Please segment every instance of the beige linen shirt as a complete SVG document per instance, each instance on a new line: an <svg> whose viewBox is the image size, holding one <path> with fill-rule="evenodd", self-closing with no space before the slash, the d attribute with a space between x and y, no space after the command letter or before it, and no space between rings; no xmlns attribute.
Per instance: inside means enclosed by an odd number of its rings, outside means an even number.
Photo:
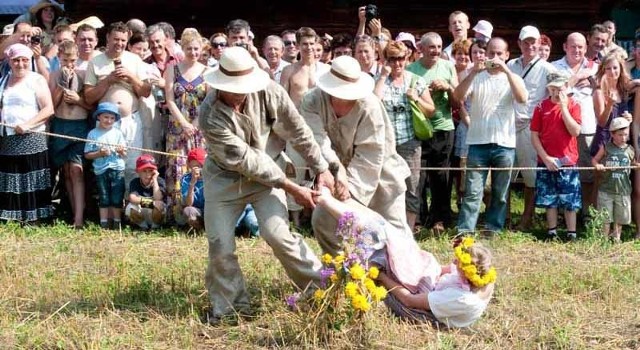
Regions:
<svg viewBox="0 0 640 350"><path fill-rule="evenodd" d="M282 162L281 152L285 149L286 140L290 142L293 147L306 161L308 165L316 174L328 170L328 164L322 157L319 146L314 140L312 131L306 124L284 89L272 80L266 89L247 95L243 113L237 113L231 108L217 99L218 92L213 88L200 106L199 124L207 141L208 156L207 163L207 171L213 175L223 172L237 172L236 176L224 174L237 179L240 175L270 187L282 187L287 176L278 164Z"/></svg>
<svg viewBox="0 0 640 350"><path fill-rule="evenodd" d="M396 153L394 132L382 103L373 93L366 97L357 101L352 110L345 116L338 118L330 104L330 95L315 87L305 95L300 107L301 112L313 132L325 158L330 164L338 162L344 166L347 173L350 193L358 201L366 206L373 202L386 202L406 191L405 179L411 174L405 161Z"/></svg>

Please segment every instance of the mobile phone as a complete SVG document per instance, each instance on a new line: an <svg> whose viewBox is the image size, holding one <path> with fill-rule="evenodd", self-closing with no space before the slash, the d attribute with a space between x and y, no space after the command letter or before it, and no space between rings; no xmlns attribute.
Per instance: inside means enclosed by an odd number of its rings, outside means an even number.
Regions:
<svg viewBox="0 0 640 350"><path fill-rule="evenodd" d="M122 64L121 60L119 59L115 59L113 60L114 64L114 65L116 68L121 66Z"/></svg>

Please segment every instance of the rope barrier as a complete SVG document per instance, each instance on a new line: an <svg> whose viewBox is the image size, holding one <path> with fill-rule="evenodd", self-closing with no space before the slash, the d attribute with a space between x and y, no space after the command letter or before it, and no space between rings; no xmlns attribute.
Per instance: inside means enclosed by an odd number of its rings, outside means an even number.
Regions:
<svg viewBox="0 0 640 350"><path fill-rule="evenodd" d="M533 170L547 170L547 167L467 167L463 168L459 167L421 167L417 168L410 168L410 170L433 171L467 171L471 170L478 171L510 171ZM110 147L116 147L120 145L101 142L62 134L58 134L45 131L39 131L29 130L28 133L33 133L42 134L48 136L62 138L75 141L87 143L88 142ZM187 158L186 156L175 153L172 153L132 146L125 146L126 149L137 150L146 153L150 153L172 157L181 158ZM629 166L605 166L604 170L639 169L640 165L631 165ZM595 167L583 167L573 166L559 168L559 170L595 170ZM0 126L15 128L16 125L11 125L0 121ZM305 170L309 170L312 168L306 167L300 167L296 166L296 169Z"/></svg>

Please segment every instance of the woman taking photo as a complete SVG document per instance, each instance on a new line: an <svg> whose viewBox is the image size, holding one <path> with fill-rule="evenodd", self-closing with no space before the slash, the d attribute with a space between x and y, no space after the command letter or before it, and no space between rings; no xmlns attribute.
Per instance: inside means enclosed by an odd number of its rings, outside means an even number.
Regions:
<svg viewBox="0 0 640 350"><path fill-rule="evenodd" d="M428 119L433 113L435 108L424 79L406 70L407 60L410 51L403 42L394 41L389 43L383 51L386 62L376 83L374 93L381 99L394 128L396 145L396 151L408 163L412 175L406 179L407 190L406 197L407 220L409 227L413 230L419 209L420 202L417 191L420 176L421 156L421 141L416 139L413 127L411 109L409 101L415 101Z"/></svg>
<svg viewBox="0 0 640 350"><path fill-rule="evenodd" d="M46 81L40 74L30 71L32 49L22 44L13 44L6 49L4 53L10 64L11 72L0 84L0 93L1 119L3 124L0 142L0 219L24 222L33 222L51 217L52 213L51 198L51 179L46 135L29 131L45 131L45 124L54 112L51 94Z"/></svg>

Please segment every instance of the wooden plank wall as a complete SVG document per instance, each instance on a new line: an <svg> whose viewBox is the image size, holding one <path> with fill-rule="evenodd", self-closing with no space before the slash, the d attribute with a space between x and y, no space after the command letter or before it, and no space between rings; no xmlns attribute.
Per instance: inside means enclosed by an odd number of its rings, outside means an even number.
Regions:
<svg viewBox="0 0 640 350"><path fill-rule="evenodd" d="M354 32L357 25L356 8L366 2L350 0L246 1L239 3L236 10L222 12L221 3L204 0L192 0L188 2L143 0L133 1L111 0L85 0L75 2L70 8L72 18L80 18L96 13L105 23L137 17L150 24L162 20L172 23L179 34L184 27L196 27L207 36L223 29L228 21L235 18L242 18L249 21L259 40L270 34L279 33L285 29L294 29L304 26L310 26L320 33L334 34L341 31ZM602 22L618 0L544 0L530 1L496 0L485 1L461 0L435 1L413 0L396 1L390 0L380 0L373 2L379 6L383 25L391 30L394 35L401 31L408 31L418 35L432 30L442 34L446 45L450 38L447 29L447 16L454 10L462 10L468 14L473 25L480 19L489 20L494 26L494 35L505 36L516 52L515 41L522 25L532 24L551 37L554 43L554 55L562 55L562 43L567 34L574 31L586 32L593 23Z"/></svg>

